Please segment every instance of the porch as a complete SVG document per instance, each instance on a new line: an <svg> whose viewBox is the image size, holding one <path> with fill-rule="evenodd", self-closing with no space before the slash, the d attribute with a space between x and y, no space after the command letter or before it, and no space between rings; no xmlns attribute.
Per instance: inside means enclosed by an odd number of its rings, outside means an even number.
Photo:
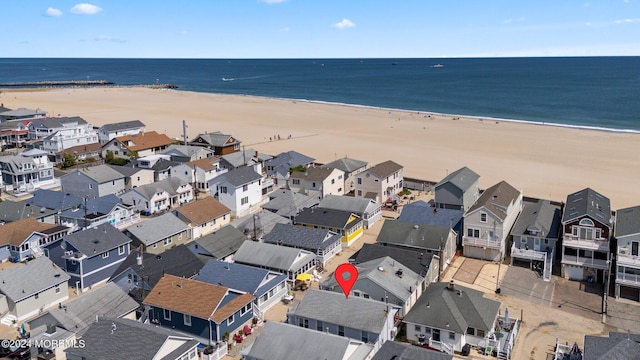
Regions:
<svg viewBox="0 0 640 360"><path fill-rule="evenodd" d="M630 266L640 268L640 256L636 254L637 255L633 255L630 249L626 247L618 247L617 256L617 264L623 266Z"/></svg>
<svg viewBox="0 0 640 360"><path fill-rule="evenodd" d="M609 252L610 243L608 239L604 238L590 239L581 238L570 234L565 234L563 237L563 246L591 250L596 251Z"/></svg>
<svg viewBox="0 0 640 360"><path fill-rule="evenodd" d="M488 236L480 238L465 236L463 236L462 241L462 246L473 246L486 248L497 249L499 250L504 249L504 242L498 238L494 236L493 238Z"/></svg>

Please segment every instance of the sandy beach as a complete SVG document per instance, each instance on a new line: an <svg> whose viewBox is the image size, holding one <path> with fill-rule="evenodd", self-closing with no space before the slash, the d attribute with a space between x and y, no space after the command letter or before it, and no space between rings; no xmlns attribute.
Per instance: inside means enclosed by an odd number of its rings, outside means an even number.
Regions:
<svg viewBox="0 0 640 360"><path fill-rule="evenodd" d="M182 136L182 119L187 121L190 138L202 132L220 131L231 134L242 140L245 146L265 153L274 154L292 149L313 157L319 162L327 162L345 156L368 161L371 165L390 159L405 166L405 176L437 181L459 167L468 166L480 175L480 186L484 189L503 179L523 191L525 195L563 201L568 194L589 186L610 198L613 210L640 204L637 182L640 177L640 135L509 122L499 120L362 107L243 96L210 94L182 91L139 88L69 88L47 90L1 90L0 101L7 108L40 108L52 116L80 116L94 125L138 119L147 124L147 129L163 132L172 137ZM279 135L282 140L268 141Z"/></svg>

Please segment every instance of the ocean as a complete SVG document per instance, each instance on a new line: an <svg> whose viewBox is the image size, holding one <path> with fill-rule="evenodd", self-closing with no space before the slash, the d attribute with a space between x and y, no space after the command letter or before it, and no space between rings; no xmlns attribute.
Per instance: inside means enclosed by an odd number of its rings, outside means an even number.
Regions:
<svg viewBox="0 0 640 360"><path fill-rule="evenodd" d="M120 85L153 84L176 84L180 90L213 93L236 94L315 101L409 110L516 120L624 131L640 132L640 57L575 57L545 58L337 59L48 59L0 59L0 83L52 80L108 80Z"/></svg>

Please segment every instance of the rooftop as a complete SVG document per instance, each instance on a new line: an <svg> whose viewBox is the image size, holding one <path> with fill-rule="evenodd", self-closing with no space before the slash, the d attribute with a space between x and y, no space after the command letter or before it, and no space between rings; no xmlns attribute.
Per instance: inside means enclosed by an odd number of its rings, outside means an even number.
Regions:
<svg viewBox="0 0 640 360"><path fill-rule="evenodd" d="M183 205L174 210L175 212L180 214L191 221L193 225L199 225L221 217L226 214L230 214L230 209L214 198L210 197L205 197L205 198L189 203Z"/></svg>
<svg viewBox="0 0 640 360"><path fill-rule="evenodd" d="M505 181L502 181L485 190L476 202L466 213L470 213L481 208L484 208L491 212L498 217L503 220L505 219L507 215L506 211L511 204L515 202L522 193Z"/></svg>
<svg viewBox="0 0 640 360"><path fill-rule="evenodd" d="M562 219L563 224L583 216L587 216L610 228L612 227L611 220L611 207L609 198L604 196L590 188L587 188L567 196L564 212Z"/></svg>

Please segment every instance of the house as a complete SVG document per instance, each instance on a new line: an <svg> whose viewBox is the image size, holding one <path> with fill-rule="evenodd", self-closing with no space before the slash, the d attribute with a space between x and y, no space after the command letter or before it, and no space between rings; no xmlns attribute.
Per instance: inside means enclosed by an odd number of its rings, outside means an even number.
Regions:
<svg viewBox="0 0 640 360"><path fill-rule="evenodd" d="M615 234L615 238L617 242L616 271L616 281L615 292L616 298L624 297L640 301L640 252L639 248L640 244L640 206L621 209L616 211Z"/></svg>
<svg viewBox="0 0 640 360"><path fill-rule="evenodd" d="M348 247L356 240L362 236L363 232L363 222L361 218L351 212L338 210L319 208L313 208L309 209L302 209L295 219L294 224L302 226L324 229L339 233L342 237L343 247Z"/></svg>
<svg viewBox="0 0 640 360"><path fill-rule="evenodd" d="M90 124L77 126L67 127L69 125L65 123L65 128L58 130L42 139L42 150L47 152L52 159L59 153L76 146L91 145L95 144L99 146L97 134ZM50 124L52 122L46 122L46 124Z"/></svg>
<svg viewBox="0 0 640 360"><path fill-rule="evenodd" d="M465 212L470 209L480 196L479 185L479 175L466 166L449 174L443 179L435 185L434 190L435 195L434 198L435 206L438 208L461 210Z"/></svg>
<svg viewBox="0 0 640 360"><path fill-rule="evenodd" d="M289 281L294 282L298 274L307 273L315 269L316 259L316 254L305 250L265 243L250 241L245 241L240 247L234 256L234 262L239 263L286 274Z"/></svg>
<svg viewBox="0 0 640 360"><path fill-rule="evenodd" d="M210 133L198 134L189 144L189 145L206 147L214 151L214 155L219 156L229 154L235 152L240 151L240 147L241 141L233 136L224 134L218 131Z"/></svg>
<svg viewBox="0 0 640 360"><path fill-rule="evenodd" d="M131 240L114 227L108 224L104 224L90 228L65 236L62 241L58 241L45 246L44 251L47 256L70 276L70 285L74 286L77 291L84 291L107 281L129 254Z"/></svg>
<svg viewBox="0 0 640 360"><path fill-rule="evenodd" d="M260 153L256 150L252 149L246 149L220 156L220 166L225 169L232 170L239 167L246 166L253 166L259 163L262 170L263 164L267 161L273 159L273 157L264 153Z"/></svg>
<svg viewBox="0 0 640 360"><path fill-rule="evenodd" d="M292 191L310 196L316 198L321 199L328 195L344 195L344 171L337 169L309 167L304 172L296 171L291 172L288 181L288 186Z"/></svg>
<svg viewBox="0 0 640 360"><path fill-rule="evenodd" d="M46 112L38 108L34 110L25 108L20 108L13 110L9 110L3 107L3 111L5 109L7 110L0 112L0 121L4 122L5 121L13 120L30 119L36 119L46 117Z"/></svg>
<svg viewBox="0 0 640 360"><path fill-rule="evenodd" d="M397 194L403 191L403 166L392 161L388 160L363 171L355 178L354 191L355 189L355 197L362 198L362 197L372 199L380 203L384 203L397 201Z"/></svg>
<svg viewBox="0 0 640 360"><path fill-rule="evenodd" d="M97 142L97 136L91 124L81 117L75 116L71 117L52 117L32 119L28 123L29 133L28 138L31 140L41 139L46 138L60 131L63 131L65 136L68 136L68 139L74 139L70 143L76 142L72 146ZM87 141L86 136L94 137L93 141ZM83 136L86 139L82 140ZM63 148L58 149L63 151Z"/></svg>
<svg viewBox="0 0 640 360"><path fill-rule="evenodd" d="M262 241L266 243L286 246L299 249L304 249L317 255L317 264L324 266L331 258L339 253L342 249L341 235L328 230L297 226L290 224L276 224L271 232L262 237Z"/></svg>
<svg viewBox="0 0 640 360"><path fill-rule="evenodd" d="M500 302L485 298L482 292L452 283L443 282L431 284L413 308L403 319L406 329L407 340L413 343L427 345L432 348L452 354L452 350L459 353L466 343L476 346L491 334L498 319Z"/></svg>
<svg viewBox="0 0 640 360"><path fill-rule="evenodd" d="M373 354L373 346L362 342L345 337L326 333L314 330L301 328L290 324L268 321L250 348L243 350L243 360L271 360L275 359L283 360L318 359L353 360L370 360Z"/></svg>
<svg viewBox="0 0 640 360"><path fill-rule="evenodd" d="M230 225L243 232L247 238L255 239L259 239L261 236L270 232L276 224L280 223L285 224L290 224L291 220L266 210L262 210L254 214L249 214L237 219L233 220Z"/></svg>
<svg viewBox="0 0 640 360"><path fill-rule="evenodd" d="M363 221L364 230L370 227L382 218L382 205L374 200L365 198L358 198L349 196L327 195L319 203L318 207L328 209L338 210L350 212L360 217Z"/></svg>
<svg viewBox="0 0 640 360"><path fill-rule="evenodd" d="M438 268L440 273L444 271L453 260L456 249L456 239L457 235L449 226L422 225L396 220L389 220L384 222L377 238L376 242L383 245L390 246L413 249L430 254L438 255L440 259Z"/></svg>
<svg viewBox="0 0 640 360"><path fill-rule="evenodd" d="M253 305L254 315L261 320L266 311L281 301L282 297L286 295L288 291L287 284L287 276L283 274L276 272L251 266L214 260L209 260L195 277L195 280L222 286L250 294L254 296Z"/></svg>
<svg viewBox="0 0 640 360"><path fill-rule="evenodd" d="M365 243L360 250L350 257L349 263L356 265L374 260L380 259L387 256L402 264L407 269L412 271L426 280L423 283L425 287L429 284L438 280L439 273L438 266L439 259L431 254L415 249L387 246L380 244L371 244Z"/></svg>
<svg viewBox="0 0 640 360"><path fill-rule="evenodd" d="M84 199L79 196L64 192L44 189L38 189L33 194L33 196L25 201L29 206L48 209L57 212L61 212L68 209L77 208L84 203Z"/></svg>
<svg viewBox="0 0 640 360"><path fill-rule="evenodd" d="M25 120L26 124L22 121L9 121L5 122L0 123L0 149L13 148L22 148L28 140L28 121ZM0 116L0 121L1 121L1 114Z"/></svg>
<svg viewBox="0 0 640 360"><path fill-rule="evenodd" d="M128 166L124 166L108 165L113 169L117 171L123 175L125 179L125 189L128 190L139 187L139 186L151 184L155 182L154 177L155 173L152 169L148 169L136 167Z"/></svg>
<svg viewBox="0 0 640 360"><path fill-rule="evenodd" d="M145 124L138 120L132 120L130 121L126 121L115 123L106 124L102 126L98 129L98 140L101 145L103 145L107 143L111 140L118 137L130 135L136 135L144 132Z"/></svg>
<svg viewBox="0 0 640 360"><path fill-rule="evenodd" d="M34 218L40 222L52 224L55 224L55 215L57 211L45 208L32 207L30 203L26 201L14 201L4 199L0 204L0 225L2 225L19 220L27 218Z"/></svg>
<svg viewBox="0 0 640 360"><path fill-rule="evenodd" d="M350 158L344 157L323 165L324 168L333 168L341 170L345 173L344 175L345 193L350 192L355 190L355 182L358 174L367 169L368 162Z"/></svg>
<svg viewBox="0 0 640 360"><path fill-rule="evenodd" d="M584 351L582 355L582 360L603 360L607 359L626 360L630 360L637 359L640 348L640 335L636 333L622 332L616 332L610 331L607 336L584 335Z"/></svg>
<svg viewBox="0 0 640 360"><path fill-rule="evenodd" d="M387 360L391 359L398 360L453 360L453 355L441 352L394 341L386 341L371 360Z"/></svg>
<svg viewBox="0 0 640 360"><path fill-rule="evenodd" d="M43 255L42 247L50 243L57 241L68 234L71 230L69 227L53 224L43 223L38 221L34 218L29 217L24 219L19 220L0 226L0 258L3 262L9 259L14 262L22 261L34 256L39 257Z"/></svg>
<svg viewBox="0 0 640 360"><path fill-rule="evenodd" d="M253 311L252 304L254 299L253 295L224 287L195 280L182 278L171 275L165 275L158 282L144 300L144 304L148 307L150 323L166 328L170 328L210 340L209 343L214 343L222 340L225 333L232 334L243 328L253 317Z"/></svg>
<svg viewBox="0 0 640 360"><path fill-rule="evenodd" d="M169 155L171 160L177 162L183 163L210 158L214 158L214 152L206 147L199 146L172 144L167 149L162 152L163 155Z"/></svg>
<svg viewBox="0 0 640 360"><path fill-rule="evenodd" d="M72 228L73 230L82 229L92 226L94 227L101 224L107 223L119 229L132 225L140 221L140 217L139 213L135 212L131 205L122 204L117 196L113 195L107 195L94 199L88 200L83 204L76 208L70 209L60 212L57 216L57 223Z"/></svg>
<svg viewBox="0 0 640 360"><path fill-rule="evenodd" d="M30 348L29 351L31 357L38 357L46 359L48 357L52 359L66 359L65 350L69 347L76 346L77 341L77 337L75 333L58 327L54 325L31 327L29 329L29 340L33 343L42 345L39 347Z"/></svg>
<svg viewBox="0 0 640 360"><path fill-rule="evenodd" d="M135 166L141 168L152 170L154 173L154 181L157 182L172 177L172 171L173 167L177 166L182 164L182 163L171 161L169 155L156 154L137 158L135 162ZM192 179L184 178L183 181L190 183L192 182Z"/></svg>
<svg viewBox="0 0 640 360"><path fill-rule="evenodd" d="M132 246L137 247L142 246L144 252L159 254L170 248L186 243L191 239L190 232L190 228L186 224L171 213L164 214L125 228L122 232L132 240Z"/></svg>
<svg viewBox="0 0 640 360"><path fill-rule="evenodd" d="M119 172L106 165L99 165L80 169L82 170L76 170L60 177L60 181L62 192L73 194L84 198L93 199L113 194L116 195L125 191L125 177Z"/></svg>
<svg viewBox="0 0 640 360"><path fill-rule="evenodd" d="M221 175L227 172L227 170L219 167L219 160L216 156L192 161L184 163L173 165L170 171L170 176L180 178L183 180L194 184L197 191L205 192L209 192L209 185L212 180Z"/></svg>
<svg viewBox="0 0 640 360"><path fill-rule="evenodd" d="M395 220L410 222L415 224L424 225L446 226L453 230L457 235L457 243L461 248L462 234L462 222L464 211L460 210L444 208L433 207L425 201L420 200L407 204L403 205L401 213Z"/></svg>
<svg viewBox="0 0 640 360"><path fill-rule="evenodd" d="M65 156L68 155L72 156L76 161L85 162L83 161L91 162L100 160L101 146L99 143L90 143L92 144L80 145L71 147L61 151L55 154L55 164L62 164L65 160Z"/></svg>
<svg viewBox="0 0 640 360"><path fill-rule="evenodd" d="M526 263L529 268L533 268L534 264L540 265L543 270L543 277L545 281L550 281L551 277L551 272L556 252L556 245L559 239L560 231L561 207L556 205L553 205L547 200L540 199L536 202L524 202L523 209L520 215L516 221L511 231L513 242L511 249L511 265L519 262Z"/></svg>
<svg viewBox="0 0 640 360"><path fill-rule="evenodd" d="M102 158L107 158L109 153L112 157L128 159L131 157L142 157L152 155L159 154L174 142L166 134L160 134L154 131L149 132L143 132L133 135L127 135L113 138L103 145L101 154Z"/></svg>
<svg viewBox="0 0 640 360"><path fill-rule="evenodd" d="M506 254L507 241L512 227L522 209L522 192L516 189L506 182L502 181L484 191L477 201L464 215L464 223L462 243L464 256L486 260L495 261L503 259Z"/></svg>
<svg viewBox="0 0 640 360"><path fill-rule="evenodd" d="M313 290L308 290L304 297L291 312L287 313L287 322L293 325L350 338L373 346L375 353L387 341L394 341L397 331L394 325L396 316L399 308L383 302L357 297L349 297L345 299L343 294L329 291Z"/></svg>
<svg viewBox="0 0 640 360"><path fill-rule="evenodd" d="M79 336L83 335L91 324L95 322L95 316L104 316L118 318L127 318L132 320L136 320L136 311L140 305L114 283L108 283L107 284L62 304L33 319L28 322L30 330L42 326L55 326L74 333Z"/></svg>
<svg viewBox="0 0 640 360"><path fill-rule="evenodd" d="M273 158L263 163L266 170L267 177L272 179L274 182L274 187L279 188L286 186L292 168L302 167L309 168L314 163L315 159L292 150L293 151L284 152L277 155Z"/></svg>
<svg viewBox="0 0 640 360"><path fill-rule="evenodd" d="M22 265L1 271L0 272L0 306L4 315L0 321L3 325L11 325L14 321L20 322L68 299L69 295L67 283L69 277L64 271L45 257L39 257Z"/></svg>
<svg viewBox="0 0 640 360"><path fill-rule="evenodd" d="M299 193L296 193L288 189L279 189L269 194L269 201L262 206L262 208L269 211L292 220L298 215L301 209L314 207L318 205L319 201L317 198L313 198Z"/></svg>
<svg viewBox="0 0 640 360"><path fill-rule="evenodd" d="M0 185L4 191L11 192L31 192L41 188L55 186L53 165L49 160L46 152L36 149L32 149L21 153L20 155L14 155L0 156L0 168L1 172Z"/></svg>
<svg viewBox="0 0 640 360"><path fill-rule="evenodd" d="M214 178L209 184L211 195L216 198L223 204L230 209L232 216L239 217L251 212L262 202L262 193L261 182L263 178L261 174L257 173L253 167L240 167Z"/></svg>
<svg viewBox="0 0 640 360"><path fill-rule="evenodd" d="M174 210L173 214L189 226L191 230L191 238L196 239L213 232L230 223L230 209L223 205L217 200L211 197L207 197L184 205Z"/></svg>
<svg viewBox="0 0 640 360"><path fill-rule="evenodd" d="M196 239L188 244L188 248L196 255L204 261L211 259L214 259L224 261L231 261L233 256L244 242L247 240L247 236L241 231L230 225L226 225L214 232Z"/></svg>
<svg viewBox="0 0 640 360"><path fill-rule="evenodd" d="M182 333L159 327L138 322L133 320L104 317L98 317L97 321L91 324L82 337L80 345L71 347L65 350L67 360L80 360L85 359L100 360L123 359L152 359L157 360L194 359L198 358L198 349L199 341ZM105 341L108 337L109 341Z"/></svg>
<svg viewBox="0 0 640 360"><path fill-rule="evenodd" d="M371 299L395 306L399 307L398 314L399 317L404 317L420 297L423 291L425 278L405 267L404 265L392 258L387 256L355 265L358 271L358 277L349 294L349 297L361 297L367 299ZM325 290L341 293L342 295L343 291L336 281L335 276L332 275L327 277L320 283L319 288Z"/></svg>
<svg viewBox="0 0 640 360"><path fill-rule="evenodd" d="M107 282L115 284L138 301L141 302L145 294L149 292L165 274L168 274L183 278L191 278L195 276L203 266L204 262L199 259L184 245L180 245L166 251L161 254L154 254L146 252L141 253L139 249L133 249L127 257L113 273Z"/></svg>
<svg viewBox="0 0 640 360"><path fill-rule="evenodd" d="M124 204L132 205L139 211L149 215L163 212L189 202L193 200L193 193L192 186L188 183L176 178L170 178L150 184L139 186L119 195L120 198Z"/></svg>
<svg viewBox="0 0 640 360"><path fill-rule="evenodd" d="M586 188L575 193L568 195L566 201L562 218L562 276L572 280L590 280L602 284L608 275L608 266L610 259L610 239L613 234L613 223L610 202L608 198L590 188Z"/></svg>

